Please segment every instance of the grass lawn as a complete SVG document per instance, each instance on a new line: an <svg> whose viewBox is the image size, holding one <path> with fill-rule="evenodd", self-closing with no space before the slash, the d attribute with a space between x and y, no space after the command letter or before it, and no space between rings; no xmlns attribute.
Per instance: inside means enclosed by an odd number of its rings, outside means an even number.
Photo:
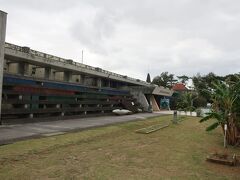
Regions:
<svg viewBox="0 0 240 180"><path fill-rule="evenodd" d="M135 133L135 130L160 123L165 124L170 122L172 116L164 116L145 120L126 123L97 128L78 132L38 139L27 140L4 146L0 146L0 179L94 179L185 179L240 179L240 167L232 167L209 163L204 160L209 153L227 151L225 152L240 154L240 148L229 148L224 151L223 144L223 138L220 129L210 132L205 131L207 124L200 124L197 118L187 117L178 125L171 125L168 127L149 134L143 134Z"/></svg>

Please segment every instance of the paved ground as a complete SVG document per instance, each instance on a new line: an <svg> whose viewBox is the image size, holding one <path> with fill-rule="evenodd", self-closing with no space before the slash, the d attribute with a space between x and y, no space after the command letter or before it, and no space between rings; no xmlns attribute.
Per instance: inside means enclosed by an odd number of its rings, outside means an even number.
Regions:
<svg viewBox="0 0 240 180"><path fill-rule="evenodd" d="M108 125L111 124L125 122L129 121L133 121L137 119L144 119L150 117L159 116L163 114L157 113L140 113L142 114L137 114L121 116L110 116L81 118L77 119L72 119L55 121L43 122L30 123L26 124L8 125L4 125L0 126L0 145L11 143L19 140L31 138L41 137L54 135L66 133L66 132L79 130L89 128Z"/></svg>

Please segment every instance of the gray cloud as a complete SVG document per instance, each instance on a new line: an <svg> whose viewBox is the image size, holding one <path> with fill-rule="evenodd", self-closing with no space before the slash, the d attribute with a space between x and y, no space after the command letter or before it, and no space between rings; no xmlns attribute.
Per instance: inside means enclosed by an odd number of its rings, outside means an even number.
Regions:
<svg viewBox="0 0 240 180"><path fill-rule="evenodd" d="M115 21L114 16L102 10L96 12L92 20L88 20L90 19L85 17L84 18L79 20L71 27L70 32L71 35L82 43L90 48L90 50L96 53L101 53L106 54L108 50L109 51L113 49L112 48L106 47L106 40L111 38L114 33L115 27Z"/></svg>
<svg viewBox="0 0 240 180"><path fill-rule="evenodd" d="M10 0L6 1L0 0L2 10L9 12L7 35L7 40L22 45L27 45L36 49L68 58L79 59L82 48L84 51L84 62L91 65L96 66L138 78L145 79L147 72L150 71L153 76L157 75L164 71L168 71L177 75L182 74L193 75L199 72L203 74L212 71L221 75L238 72L240 71L239 59L240 57L240 1L236 0L137 0L128 1L126 0L118 1L104 0L100 1L94 0L69 1L45 0L41 1L31 0L22 0L24 1Z"/></svg>

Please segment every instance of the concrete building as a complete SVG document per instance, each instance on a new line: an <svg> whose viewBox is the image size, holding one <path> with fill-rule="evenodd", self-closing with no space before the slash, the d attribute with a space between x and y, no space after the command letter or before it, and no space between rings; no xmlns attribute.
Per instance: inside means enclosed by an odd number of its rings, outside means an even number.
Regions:
<svg viewBox="0 0 240 180"><path fill-rule="evenodd" d="M0 84L3 89L1 93L3 97L2 106L2 119L12 119L72 115L84 115L110 113L113 109L120 108L126 108L136 113L140 108L144 111L159 111L159 106L155 96L172 96L172 91L153 85L144 81L115 73L99 68L76 62L74 60L61 58L56 56L34 50L29 47L23 47L5 42L6 17L6 13L1 12L1 17L0 21L1 25L0 32L1 33L0 46L1 50L0 55L1 69L0 73L3 80Z"/></svg>

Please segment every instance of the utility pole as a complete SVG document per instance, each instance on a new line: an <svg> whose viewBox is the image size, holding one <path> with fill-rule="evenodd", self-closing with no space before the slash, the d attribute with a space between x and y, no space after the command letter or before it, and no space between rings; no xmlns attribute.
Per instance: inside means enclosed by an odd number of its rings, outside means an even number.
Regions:
<svg viewBox="0 0 240 180"><path fill-rule="evenodd" d="M0 124L2 124L1 113L2 97L3 78L4 64L4 51L5 43L6 29L7 13L4 12L0 10Z"/></svg>

